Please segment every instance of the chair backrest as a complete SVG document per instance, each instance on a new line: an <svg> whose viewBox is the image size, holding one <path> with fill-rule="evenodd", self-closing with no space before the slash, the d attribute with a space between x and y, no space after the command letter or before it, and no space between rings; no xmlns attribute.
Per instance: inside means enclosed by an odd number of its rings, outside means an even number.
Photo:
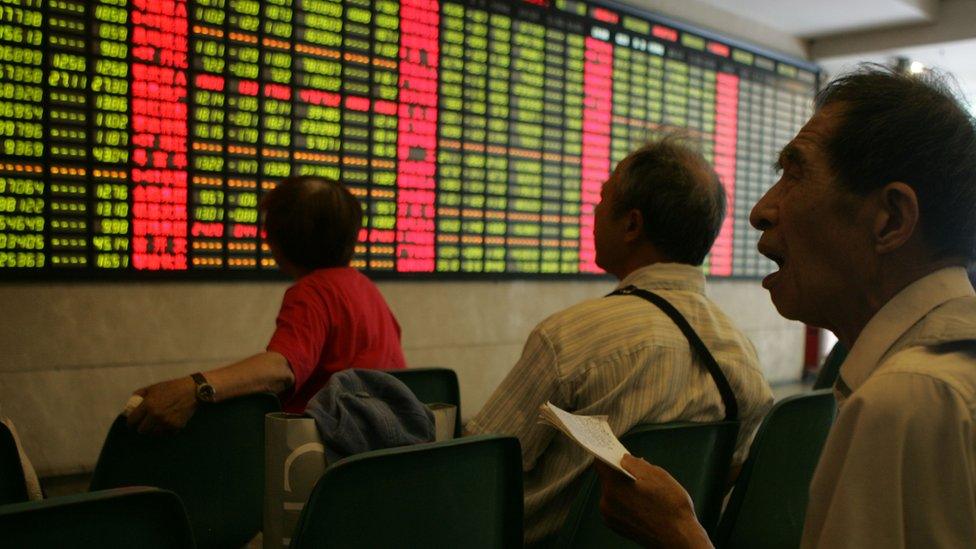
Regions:
<svg viewBox="0 0 976 549"><path fill-rule="evenodd" d="M630 453L667 470L690 494L700 521L710 531L715 524L724 494L729 468L740 424L734 420L708 423L680 423L639 425L627 432L620 440ZM570 548L635 548L639 545L615 533L604 524L599 510L600 488L594 471L589 471L584 477L579 492L567 519L558 535L557 547Z"/></svg>
<svg viewBox="0 0 976 549"><path fill-rule="evenodd" d="M280 409L277 397L269 394L256 394L198 408L184 429L178 433L166 436L141 435L128 428L124 417L118 417L111 427L99 456L91 483L92 490L131 486L154 486L170 490L179 495L185 505L196 541L202 547L242 547L262 528L264 481L264 415Z"/></svg>
<svg viewBox="0 0 976 549"><path fill-rule="evenodd" d="M391 547L436 547L505 548L521 546L523 500L520 444L515 437L475 436L447 441L362 453L339 461L328 468L315 487L301 514L291 548L327 547L358 548Z"/></svg>
<svg viewBox="0 0 976 549"><path fill-rule="evenodd" d="M799 547L808 498L809 484L836 412L835 402L830 389L788 397L775 404L760 426L750 449L750 454L739 475L715 536L716 546L723 548Z"/></svg>
<svg viewBox="0 0 976 549"><path fill-rule="evenodd" d="M0 422L0 505L27 501L28 497L22 465L16 443L12 433L4 424Z"/></svg>
<svg viewBox="0 0 976 549"><path fill-rule="evenodd" d="M172 492L149 487L133 487L93 492L0 506L0 530L4 547L21 547L54 548L59 547L96 548L183 549L195 547L186 513L178 496Z"/></svg>
<svg viewBox="0 0 976 549"><path fill-rule="evenodd" d="M840 367L847 357L848 351L845 346L838 341L825 358L814 384L813 389L816 390L832 388L839 374Z"/></svg>
<svg viewBox="0 0 976 549"><path fill-rule="evenodd" d="M458 380L455 371L447 368L430 368L412 368L386 371L401 381L410 388L420 401L426 404L439 403L450 404L456 406L455 436L459 437L461 433L461 410Z"/></svg>

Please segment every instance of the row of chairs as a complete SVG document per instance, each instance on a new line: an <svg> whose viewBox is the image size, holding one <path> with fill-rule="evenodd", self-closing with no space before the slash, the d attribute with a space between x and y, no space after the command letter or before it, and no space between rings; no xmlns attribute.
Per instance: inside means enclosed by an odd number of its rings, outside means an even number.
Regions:
<svg viewBox="0 0 976 549"><path fill-rule="evenodd" d="M260 394L225 402L199 411L179 434L167 437L151 437L139 435L127 427L125 418L120 416L112 424L99 456L87 494L81 494L68 501L58 498L12 506L3 505L27 501L22 470L12 434L0 423L0 531L8 532L4 525L25 513L40 517L49 513L54 524L63 524L62 504L76 509L88 496L108 506L114 488L137 486L161 487L178 495L184 515L190 516L193 538L200 547L241 547L257 534L262 526L264 483L264 415L281 410L274 395ZM454 404L457 410L455 435L460 436L460 391L455 371L443 368L419 368L389 372L410 387L421 402ZM137 496L140 505L170 505L171 501L158 494ZM71 521L78 529L92 528L100 522ZM125 507L133 496L127 492L115 505ZM100 539L93 547L112 547L108 540ZM112 515L106 513L100 523L111 523ZM16 528L9 532L22 532L29 537L30 531ZM61 539L75 539L64 530ZM118 546L131 546L137 544L126 542ZM44 545L34 542L27 545L34 547ZM87 546L81 540L72 545ZM168 515L178 514L170 511L161 511Z"/></svg>
<svg viewBox="0 0 976 549"><path fill-rule="evenodd" d="M0 530L13 542L19 534L32 546L56 546L68 539L76 546L190 547L194 539L200 547L241 547L260 529L263 491L263 428L263 415L278 406L272 396L256 395L211 408L209 414L198 414L176 438L141 437L128 430L121 418L113 424L92 478L91 493L42 501L0 506ZM485 436L372 452L347 458L329 467L310 497L296 529L292 547L454 546L499 547L519 546L522 534L522 487L520 450L516 438ZM833 416L833 399L827 390L786 399L777 404L760 427L722 519L718 521L726 474L737 431L736 423L641 425L621 438L632 453L666 468L691 493L699 517L719 547L796 547L806 505L806 488ZM558 540L559 547L634 547L604 526L598 510L599 488L594 474L586 478ZM445 369L405 370L401 378L425 402L459 403L456 375ZM156 512L140 512L140 516L164 516L166 536L159 536L159 528L132 520L117 544L103 535L87 544L91 530L99 524L116 524L118 514L158 506ZM164 487L173 491L150 488L107 489L134 484ZM93 512L77 511L91 498ZM138 531L152 539L134 544ZM36 527L55 538L35 537ZM228 424L245 425L241 430L229 429ZM105 510L114 505L120 512Z"/></svg>

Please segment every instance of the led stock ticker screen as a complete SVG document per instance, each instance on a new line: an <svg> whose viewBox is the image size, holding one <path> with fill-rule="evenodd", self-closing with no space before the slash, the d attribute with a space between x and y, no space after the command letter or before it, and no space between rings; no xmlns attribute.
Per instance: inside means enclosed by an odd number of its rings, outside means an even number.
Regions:
<svg viewBox="0 0 976 549"><path fill-rule="evenodd" d="M617 162L649 138L679 130L694 139L717 170L728 195L728 216L704 269L713 276L757 276L772 266L755 251L756 234L748 226L748 210L776 178L769 164L811 113L816 81L814 68L628 10L570 0L469 0L465 2L423 0L0 0L0 277L31 278L164 272L173 275L275 272L276 266L260 235L258 201L281 179L302 174L342 179L364 205L364 221L353 265L372 273L575 275L601 272L594 262L593 212L601 186Z"/></svg>

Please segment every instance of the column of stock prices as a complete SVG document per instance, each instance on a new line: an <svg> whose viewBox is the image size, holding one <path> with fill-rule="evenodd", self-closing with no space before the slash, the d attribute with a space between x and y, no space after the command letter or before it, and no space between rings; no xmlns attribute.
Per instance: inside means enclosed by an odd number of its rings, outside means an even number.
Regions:
<svg viewBox="0 0 976 549"><path fill-rule="evenodd" d="M748 225L748 211L777 178L770 167L778 151L811 114L817 76L814 67L644 13L579 0L0 0L0 278L130 277L261 276L277 270L261 234L259 207L262 196L290 175L341 179L363 204L364 219L353 265L369 272L451 276L579 276L598 274L592 230L601 187L619 160L648 140L675 132L693 141L716 169L728 195L728 215L704 268L711 276L757 277L773 267L755 251L757 235Z"/></svg>

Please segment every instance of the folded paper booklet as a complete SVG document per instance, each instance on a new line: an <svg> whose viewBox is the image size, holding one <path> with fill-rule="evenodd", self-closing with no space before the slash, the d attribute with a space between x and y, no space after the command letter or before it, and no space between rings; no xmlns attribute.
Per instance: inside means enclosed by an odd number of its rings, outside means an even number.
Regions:
<svg viewBox="0 0 976 549"><path fill-rule="evenodd" d="M540 408L540 419L558 429L598 459L627 476L633 479L632 475L621 467L620 463L623 456L628 453L626 449L615 436L606 420L606 416L586 416L571 414L548 402Z"/></svg>

